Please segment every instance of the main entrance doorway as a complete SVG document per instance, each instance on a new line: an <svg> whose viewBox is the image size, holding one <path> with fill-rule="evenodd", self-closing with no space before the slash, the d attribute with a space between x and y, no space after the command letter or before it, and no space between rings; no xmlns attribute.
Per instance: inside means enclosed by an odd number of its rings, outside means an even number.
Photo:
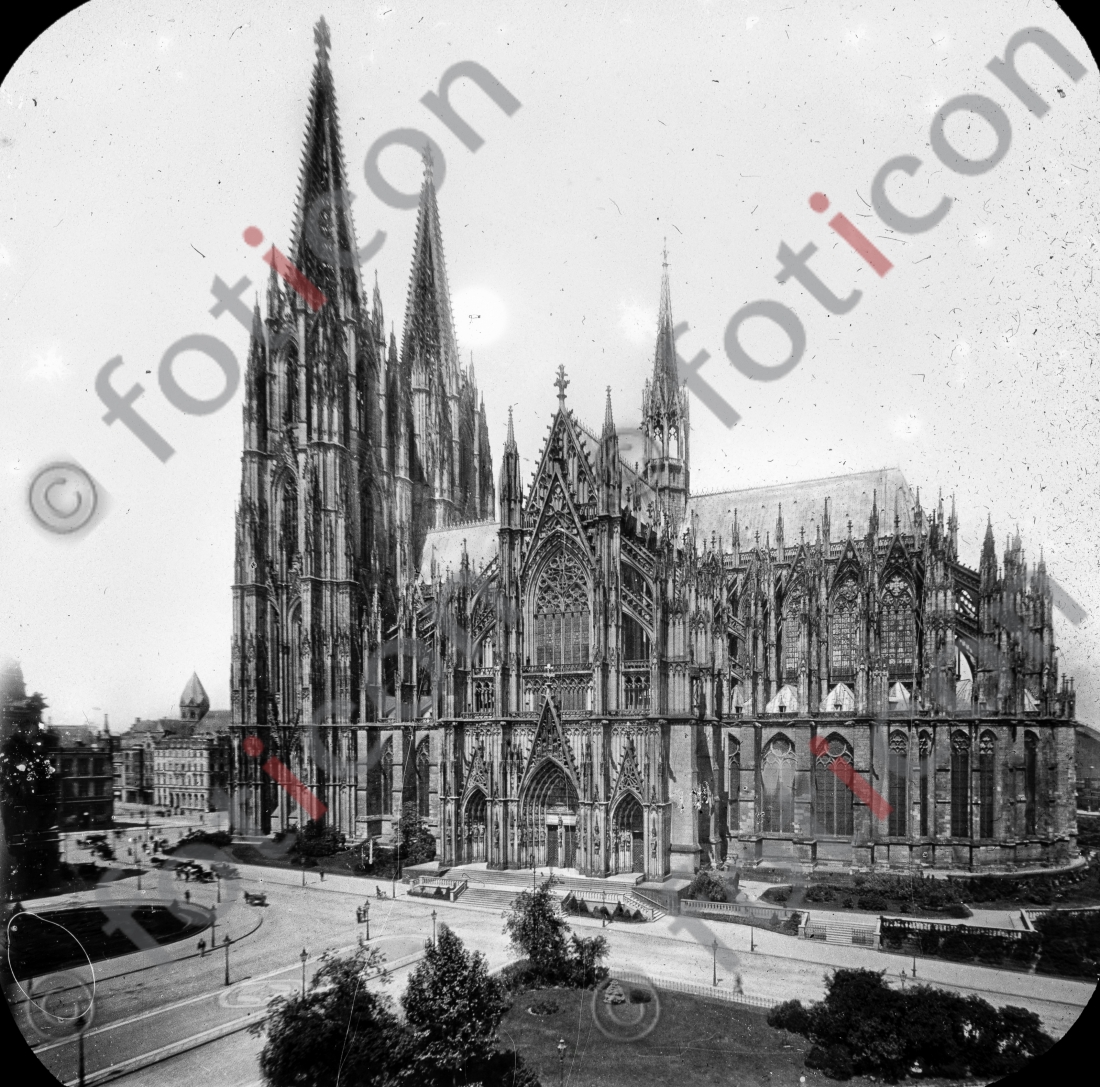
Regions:
<svg viewBox="0 0 1100 1087"><path fill-rule="evenodd" d="M613 824L615 868L615 872L644 872L644 818L642 808L636 797L628 793L617 805Z"/></svg>
<svg viewBox="0 0 1100 1087"><path fill-rule="evenodd" d="M578 801L575 787L560 765L548 759L534 775L521 801L521 839L523 843L520 864L526 866L571 868L576 866L577 819Z"/></svg>
<svg viewBox="0 0 1100 1087"><path fill-rule="evenodd" d="M464 842L464 855L466 863L484 862L487 858L486 831L486 805L484 793L477 789L469 798L467 802L462 830Z"/></svg>

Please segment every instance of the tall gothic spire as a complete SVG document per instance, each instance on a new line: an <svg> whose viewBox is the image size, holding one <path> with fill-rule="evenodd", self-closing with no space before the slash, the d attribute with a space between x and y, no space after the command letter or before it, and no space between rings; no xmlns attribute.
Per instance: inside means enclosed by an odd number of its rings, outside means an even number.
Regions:
<svg viewBox="0 0 1100 1087"><path fill-rule="evenodd" d="M337 301L342 316L351 317L356 313L362 293L356 244L350 211L350 196L339 128L334 85L329 63L330 34L323 16L316 25L314 35L317 49L312 79L290 252L292 261L328 299Z"/></svg>
<svg viewBox="0 0 1100 1087"><path fill-rule="evenodd" d="M679 388L679 381L674 337L666 245L662 252L662 277L658 321L658 329L654 360L653 382L652 387L655 398L669 400L675 396Z"/></svg>
<svg viewBox="0 0 1100 1087"><path fill-rule="evenodd" d="M402 356L407 366L415 356L434 361L445 373L457 375L458 357L450 301L438 207L430 151L424 148L424 175L421 189L403 335Z"/></svg>

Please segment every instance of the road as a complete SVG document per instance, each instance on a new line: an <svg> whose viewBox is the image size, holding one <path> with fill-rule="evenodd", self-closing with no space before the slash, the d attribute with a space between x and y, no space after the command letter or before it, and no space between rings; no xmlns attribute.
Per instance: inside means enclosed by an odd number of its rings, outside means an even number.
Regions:
<svg viewBox="0 0 1100 1087"><path fill-rule="evenodd" d="M95 1018L84 1040L89 1087L108 1078L134 1084L202 1083L204 1087L244 1087L260 1080L256 1059L263 1042L242 1029L260 1015L269 997L301 989L301 950L307 951L307 982L325 949L351 949L364 929L355 922L355 908L376 884L347 877L309 875L303 889L300 872L240 865L241 879L222 881L223 901L218 915L219 941L227 931L233 941L229 955L230 987L224 985L225 953L198 955L193 946L171 945L163 954L168 964L146 966L148 952L96 965ZM605 929L593 918L570 919L575 931L608 937L611 965L677 981L710 986L716 969L719 987L732 988L739 974L745 995L776 1001L797 997L805 1001L821 999L829 970L847 965L884 969L896 985L913 983L898 976L913 965L910 959L865 948L826 944L720 922L684 917L666 917L645 925L616 924ZM397 998L432 932L432 910L472 948L484 952L491 969L511 961L499 911L406 897L399 885L398 900L370 898L370 938L394 966L386 991ZM1019 1004L1038 1012L1051 1035L1064 1035L1093 993L1089 983L918 959L919 981L976 993L996 1005ZM76 1080L77 1044L72 1036L42 1040L35 1053L62 1083ZM111 893L127 901L160 901L174 889L170 878L150 879L147 873L141 897L134 878L111 885ZM216 887L192 884L192 902L216 907ZM264 908L246 906L240 890L265 890L269 905ZM19 996L13 1010L31 1039L27 1002ZM95 898L92 891L65 900Z"/></svg>

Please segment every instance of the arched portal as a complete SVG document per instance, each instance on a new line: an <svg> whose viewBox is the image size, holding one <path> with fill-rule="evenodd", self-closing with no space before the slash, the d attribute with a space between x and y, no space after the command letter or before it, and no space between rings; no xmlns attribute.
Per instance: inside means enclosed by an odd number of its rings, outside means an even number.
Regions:
<svg viewBox="0 0 1100 1087"><path fill-rule="evenodd" d="M626 793L616 807L613 820L613 839L612 843L614 870L618 873L644 871L644 817L641 805L634 794Z"/></svg>
<svg viewBox="0 0 1100 1087"><path fill-rule="evenodd" d="M474 863L487 861L486 796L479 788L471 794L466 803L463 817L462 830L464 859L465 863Z"/></svg>
<svg viewBox="0 0 1100 1087"><path fill-rule="evenodd" d="M525 854L521 859L521 865L575 868L576 854L578 797L574 785L560 764L551 759L546 759L532 777L521 799L521 819Z"/></svg>

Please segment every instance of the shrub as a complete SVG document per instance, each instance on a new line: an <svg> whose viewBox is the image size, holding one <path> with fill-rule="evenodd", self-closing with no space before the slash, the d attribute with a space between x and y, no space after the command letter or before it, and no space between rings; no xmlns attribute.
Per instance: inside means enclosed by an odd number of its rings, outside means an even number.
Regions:
<svg viewBox="0 0 1100 1087"><path fill-rule="evenodd" d="M701 901L707 901L724 902L728 900L727 890L724 881L711 870L703 869L697 873L689 886L684 893L684 897Z"/></svg>
<svg viewBox="0 0 1100 1087"><path fill-rule="evenodd" d="M806 889L804 893L804 901L808 903L824 903L833 901L837 890L832 886L828 884L813 884Z"/></svg>
<svg viewBox="0 0 1100 1087"><path fill-rule="evenodd" d="M841 1045L834 1044L824 1048L816 1045L811 1048L805 1059L806 1067L822 1071L828 1077L839 1080L847 1080L852 1078L853 1070L851 1058L847 1049Z"/></svg>
<svg viewBox="0 0 1100 1087"><path fill-rule="evenodd" d="M779 886L766 889L760 897L760 901L765 901L771 903L782 904L787 902L791 895L791 888L784 886Z"/></svg>
<svg viewBox="0 0 1100 1087"><path fill-rule="evenodd" d="M876 1074L896 1083L918 1061L925 1075L959 1078L969 1075L986 1077L1007 1074L1050 1047L1052 1040L1042 1032L1038 1016L1024 1009L1009 1007L999 1012L982 999L921 986L904 992L888 988L881 974L866 970L837 970L828 980L825 1000L806 1009L796 1000L775 1007L768 1015L769 1025L804 1035L814 1043L805 1059L806 1067L817 1068L833 1078L846 1079L855 1074Z"/></svg>
<svg viewBox="0 0 1100 1087"><path fill-rule="evenodd" d="M800 1000L795 999L783 1002L769 1010L767 1017L768 1024L776 1029L781 1029L800 1034L807 1034L810 1026L810 1016Z"/></svg>
<svg viewBox="0 0 1100 1087"><path fill-rule="evenodd" d="M1040 972L1092 978L1100 969L1100 911L1084 913L1067 911L1051 913L1037 919L1034 924L1042 939L1042 946L1037 968Z"/></svg>
<svg viewBox="0 0 1100 1087"><path fill-rule="evenodd" d="M629 1002L633 1004L647 1004L652 1002L652 994L646 990L638 989L631 989L629 995Z"/></svg>
<svg viewBox="0 0 1100 1087"><path fill-rule="evenodd" d="M346 843L345 836L338 831L336 827L311 819L306 824L289 851L308 858L331 856L342 850Z"/></svg>
<svg viewBox="0 0 1100 1087"><path fill-rule="evenodd" d="M858 906L860 910L877 911L888 909L888 903L886 898L879 894L873 893L861 894L858 899Z"/></svg>

